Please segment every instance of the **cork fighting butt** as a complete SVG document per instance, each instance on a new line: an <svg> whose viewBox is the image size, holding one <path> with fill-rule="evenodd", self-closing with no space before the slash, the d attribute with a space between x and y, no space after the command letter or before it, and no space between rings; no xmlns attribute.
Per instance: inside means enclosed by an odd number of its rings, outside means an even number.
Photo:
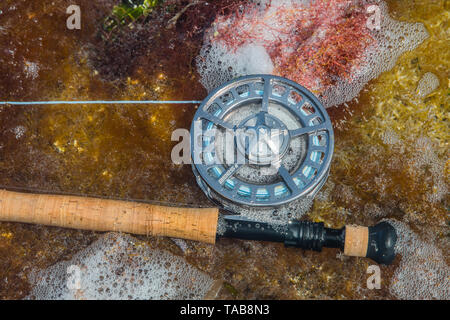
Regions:
<svg viewBox="0 0 450 320"><path fill-rule="evenodd" d="M245 220L241 218L233 216L225 216L225 223L226 229L223 236L227 237L254 240L282 242L289 247L295 247L310 250L321 251L323 247L334 248L339 248L344 251L344 254L350 256L367 257L375 261L380 264L390 264L395 257L394 249L397 238L395 228L387 222L383 222L371 227L366 227L349 225L340 229L325 228L323 223L315 223L307 221L302 221L294 220L290 221L286 228L280 228L274 229L270 224Z"/></svg>

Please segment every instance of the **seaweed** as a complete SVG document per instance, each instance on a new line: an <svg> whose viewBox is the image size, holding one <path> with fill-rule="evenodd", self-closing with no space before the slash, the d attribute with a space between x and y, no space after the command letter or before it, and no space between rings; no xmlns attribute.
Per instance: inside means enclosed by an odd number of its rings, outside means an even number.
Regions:
<svg viewBox="0 0 450 320"><path fill-rule="evenodd" d="M122 3L115 6L114 7L111 14L104 21L102 27L103 31L102 36L104 40L110 40L113 36L116 29L127 26L130 30L134 28L134 23L140 19L145 19L161 2L161 0L122 0Z"/></svg>

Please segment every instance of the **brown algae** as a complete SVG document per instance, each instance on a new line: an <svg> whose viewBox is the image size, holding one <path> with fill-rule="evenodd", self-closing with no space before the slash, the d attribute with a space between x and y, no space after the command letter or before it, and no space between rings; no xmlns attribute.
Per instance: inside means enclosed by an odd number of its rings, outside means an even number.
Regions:
<svg viewBox="0 0 450 320"><path fill-rule="evenodd" d="M441 249L448 267L448 186L450 165L448 158L449 127L448 74L449 67L448 28L449 13L444 1L415 0L406 2L389 1L390 15L397 20L424 23L430 36L418 48L401 56L395 67L367 85L358 98L348 105L329 109L336 131L335 153L329 180L317 198L308 218L336 228L349 223L368 225L385 218L401 220L420 235L430 231L436 235L435 245ZM52 5L34 1L5 0L0 5L0 73L1 100L150 99L200 99L207 94L199 83L194 62L202 43L202 32L214 18L214 14L234 1L212 1L210 6L199 5L191 7L172 30L166 28L167 21L183 8L182 2L173 1L149 14L152 24L146 29L138 22L134 30L121 29L114 43L105 42L97 32L117 1L78 1L84 13L82 31L68 31L65 27L67 0L55 0ZM0 184L4 186L39 190L199 205L210 205L195 183L190 167L170 164L170 153L172 148L171 133L175 128L188 128L196 106L83 106L0 107ZM366 268L373 263L366 259L337 256L338 250L326 249L320 254L268 243L223 239L213 246L186 241L175 244L171 239L138 237L154 248L164 249L181 256L216 279L222 279L227 283L219 293L219 298L307 299L311 298L342 299L359 298L382 299L397 297L389 290L392 278L403 257L398 257L393 266L381 266L382 281L380 290L368 290ZM71 257L99 237L97 233L0 222L0 299L24 298L29 292L28 275L33 267L44 268ZM423 98L416 92L418 83L428 71L439 78L438 88ZM15 28L19 20L22 28Z"/></svg>

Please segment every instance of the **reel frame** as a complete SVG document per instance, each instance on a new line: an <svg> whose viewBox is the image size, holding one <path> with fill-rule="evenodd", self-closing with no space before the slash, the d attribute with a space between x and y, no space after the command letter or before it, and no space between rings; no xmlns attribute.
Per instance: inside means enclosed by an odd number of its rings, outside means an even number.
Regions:
<svg viewBox="0 0 450 320"><path fill-rule="evenodd" d="M306 88L288 79L271 75L258 74L237 78L222 85L211 92L203 101L195 114L191 127L191 144L192 168L198 184L210 199L224 207L235 211L236 205L248 208L271 208L275 209L305 198L306 196L313 197L326 181L328 175L334 148L334 135L331 122L325 109L317 98ZM268 184L252 183L238 178L236 174L244 165L267 165L267 163L252 163L248 152L245 155L247 163L230 165L219 161L217 155L212 152L203 152L203 148L215 143L215 138L211 139L207 132L214 129L227 130L249 129L268 131L280 130L282 138L282 149L280 153L285 152L292 140L301 136L306 140L306 152L300 164L288 171L283 162L283 157L278 163L278 176L280 181ZM260 105L260 110L237 123L228 122L231 113L239 112L238 109L252 104ZM274 114L274 107L286 111L297 121L297 126L287 125ZM202 132L201 155L198 154L198 139L193 132L200 127ZM242 153L243 147L239 148L237 138L233 145ZM254 125L245 125L253 121Z"/></svg>

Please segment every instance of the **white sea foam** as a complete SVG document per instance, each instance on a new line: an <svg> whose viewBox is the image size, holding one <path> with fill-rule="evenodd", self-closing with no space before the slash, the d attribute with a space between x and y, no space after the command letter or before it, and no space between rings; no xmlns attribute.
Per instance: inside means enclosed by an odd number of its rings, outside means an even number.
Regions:
<svg viewBox="0 0 450 320"><path fill-rule="evenodd" d="M114 300L123 299L199 299L203 298L214 282L209 276L190 265L183 259L166 251L151 248L129 235L117 233L108 233L88 247L78 253L69 261L60 262L44 270L34 272L31 277L32 290L27 299L66 299L110 299Z"/></svg>
<svg viewBox="0 0 450 320"><path fill-rule="evenodd" d="M450 268L443 258L443 253L432 241L433 237L426 237L422 238L410 229L408 225L402 222L392 219L387 221L396 228L398 236L398 240L395 248L396 252L402 256L400 264L396 269L389 288L391 293L399 299L442 299L446 300L450 299Z"/></svg>
<svg viewBox="0 0 450 320"><path fill-rule="evenodd" d="M440 83L439 78L434 74L430 72L426 72L419 81L417 88L417 94L421 97L425 97L430 94L439 87Z"/></svg>

